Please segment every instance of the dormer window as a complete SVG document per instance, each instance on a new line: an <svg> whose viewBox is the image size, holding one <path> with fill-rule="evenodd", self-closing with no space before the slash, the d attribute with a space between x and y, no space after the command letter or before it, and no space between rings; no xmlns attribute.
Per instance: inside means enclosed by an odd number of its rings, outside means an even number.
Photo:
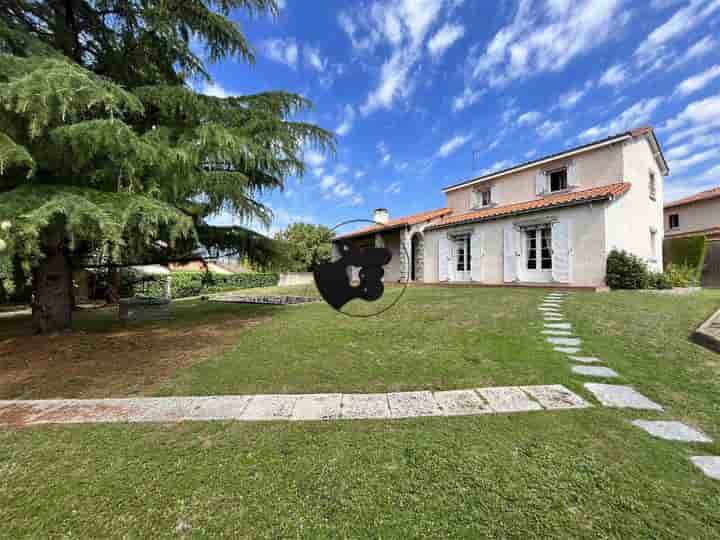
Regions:
<svg viewBox="0 0 720 540"><path fill-rule="evenodd" d="M492 204L491 189L489 188L485 188L483 189L478 189L473 192L473 208L480 208L489 206Z"/></svg>
<svg viewBox="0 0 720 540"><path fill-rule="evenodd" d="M567 167L562 168L548 171L547 175L549 178L549 187L551 192L563 191L568 189L568 178Z"/></svg>

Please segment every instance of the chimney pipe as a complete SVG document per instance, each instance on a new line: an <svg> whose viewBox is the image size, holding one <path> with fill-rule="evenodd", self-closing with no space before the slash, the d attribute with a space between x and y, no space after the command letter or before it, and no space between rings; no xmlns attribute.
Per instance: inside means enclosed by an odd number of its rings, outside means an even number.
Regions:
<svg viewBox="0 0 720 540"><path fill-rule="evenodd" d="M387 208L378 208L374 210L374 215L373 219L376 223L385 224L389 221L389 214Z"/></svg>

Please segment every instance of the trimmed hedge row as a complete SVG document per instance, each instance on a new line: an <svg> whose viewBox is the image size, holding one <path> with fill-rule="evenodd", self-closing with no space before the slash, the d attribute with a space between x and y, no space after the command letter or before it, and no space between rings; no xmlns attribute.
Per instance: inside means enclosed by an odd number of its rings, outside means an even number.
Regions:
<svg viewBox="0 0 720 540"><path fill-rule="evenodd" d="M181 298L221 292L238 289L244 289L262 287L276 286L279 281L279 273L258 273L224 274L197 272L173 272L171 276L171 293L173 298ZM150 296L165 296L165 280L161 278L142 287L142 294ZM136 293L141 292L136 289Z"/></svg>

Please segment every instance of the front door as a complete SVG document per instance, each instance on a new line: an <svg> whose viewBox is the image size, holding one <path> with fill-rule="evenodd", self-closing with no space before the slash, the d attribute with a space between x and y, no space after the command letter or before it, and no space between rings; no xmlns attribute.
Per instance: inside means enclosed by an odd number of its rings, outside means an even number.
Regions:
<svg viewBox="0 0 720 540"><path fill-rule="evenodd" d="M454 255L454 262L455 266L454 281L461 281L459 282L471 281L471 256L470 237L468 236L455 240Z"/></svg>
<svg viewBox="0 0 720 540"><path fill-rule="evenodd" d="M532 282L544 282L552 280L552 273L553 265L551 227L548 225L535 228L526 229L524 234L525 238L525 269L525 280Z"/></svg>

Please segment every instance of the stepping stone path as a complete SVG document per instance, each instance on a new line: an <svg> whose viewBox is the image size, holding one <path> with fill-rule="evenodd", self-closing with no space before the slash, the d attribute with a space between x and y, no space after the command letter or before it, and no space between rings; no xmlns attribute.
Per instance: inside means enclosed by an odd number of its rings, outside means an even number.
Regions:
<svg viewBox="0 0 720 540"><path fill-rule="evenodd" d="M582 340L578 338L551 337L547 337L546 341L554 345L564 346L571 347L576 347L581 346Z"/></svg>
<svg viewBox="0 0 720 540"><path fill-rule="evenodd" d="M584 363L594 363L601 362L601 360L597 358L593 357L589 357L579 356L570 355L569 358L573 361Z"/></svg>
<svg viewBox="0 0 720 540"><path fill-rule="evenodd" d="M547 329L540 332L545 335L566 336L571 336L574 334L570 331L564 330L549 329Z"/></svg>
<svg viewBox="0 0 720 540"><path fill-rule="evenodd" d="M472 415L583 408L593 406L560 384L533 386L501 387L434 392L426 391L367 394L306 394L109 399L81 400L76 399L56 400L0 401L0 426L12 425L19 426L50 424L152 422L171 423L185 421L235 420L240 421L324 421L344 419L394 419L414 417Z"/></svg>
<svg viewBox="0 0 720 540"><path fill-rule="evenodd" d="M597 383L585 383L584 387L594 395L603 406L618 408L626 408L656 410L663 411L662 406L650 400L635 390L631 386L603 384Z"/></svg>
<svg viewBox="0 0 720 540"><path fill-rule="evenodd" d="M720 480L720 456L694 456L689 459L708 477L716 480Z"/></svg>
<svg viewBox="0 0 720 540"><path fill-rule="evenodd" d="M558 329L567 330L571 330L572 326L571 323L546 323L544 324L545 328Z"/></svg>
<svg viewBox="0 0 720 540"><path fill-rule="evenodd" d="M636 420L631 423L642 429L651 435L662 439L675 441L692 442L709 443L713 440L700 431L683 423L675 421L654 421Z"/></svg>
<svg viewBox="0 0 720 540"><path fill-rule="evenodd" d="M617 372L616 372L610 368L602 366L588 366L578 365L571 368L572 372L581 375L596 377L615 378L619 376Z"/></svg>
<svg viewBox="0 0 720 540"><path fill-rule="evenodd" d="M570 355L572 355L576 354L581 351L581 349L577 347L554 347L555 351Z"/></svg>

